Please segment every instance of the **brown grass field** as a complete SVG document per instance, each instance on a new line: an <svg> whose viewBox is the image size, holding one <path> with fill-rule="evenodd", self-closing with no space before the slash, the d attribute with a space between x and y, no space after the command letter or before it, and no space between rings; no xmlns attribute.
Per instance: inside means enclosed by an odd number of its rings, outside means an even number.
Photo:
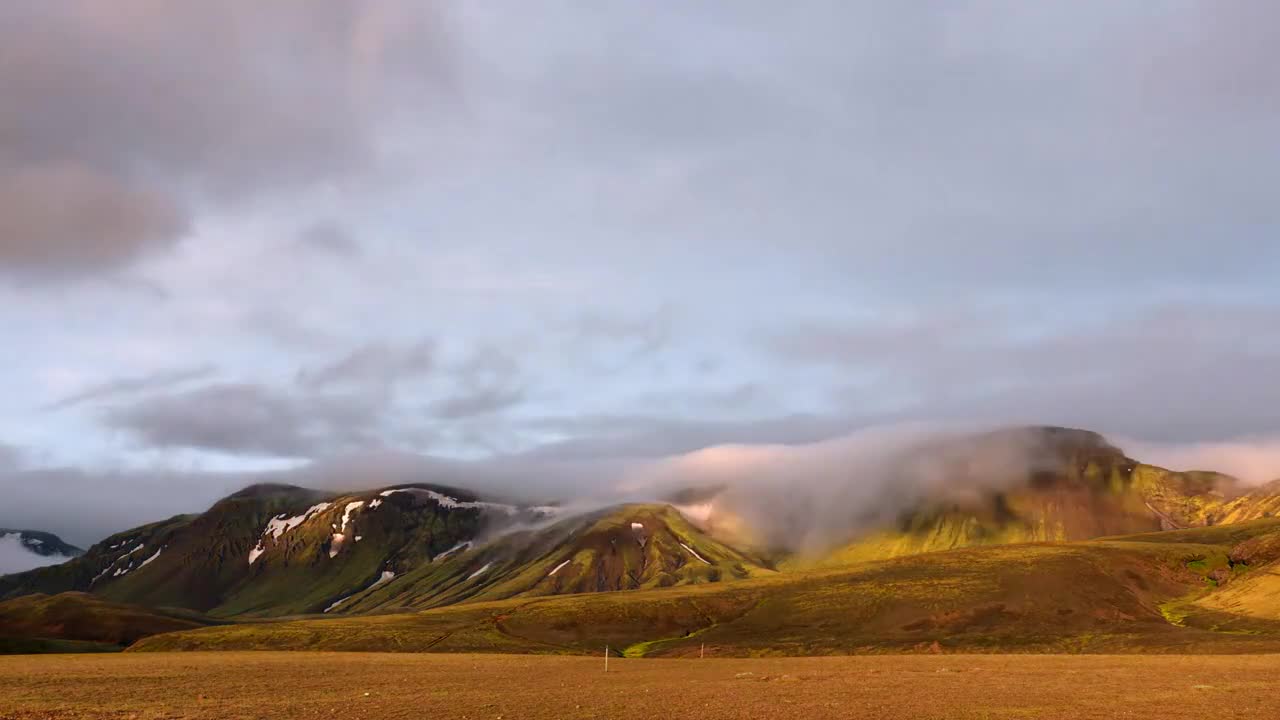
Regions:
<svg viewBox="0 0 1280 720"><path fill-rule="evenodd" d="M606 675L600 658L499 655L432 655L422 654L224 652L0 657L0 718L64 720L90 718L174 719L417 718L449 719L656 718L769 718L1036 719L1145 718L1280 718L1280 657L1263 655L1205 656L919 655L759 659L613 659Z"/></svg>

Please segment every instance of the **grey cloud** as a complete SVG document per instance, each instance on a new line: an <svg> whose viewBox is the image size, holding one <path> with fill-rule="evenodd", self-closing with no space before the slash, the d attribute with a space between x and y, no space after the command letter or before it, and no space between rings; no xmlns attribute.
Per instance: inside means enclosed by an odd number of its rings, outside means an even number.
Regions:
<svg viewBox="0 0 1280 720"><path fill-rule="evenodd" d="M587 460L652 458L691 452L720 444L809 443L834 438L866 425L869 420L852 415L785 414L758 420L724 420L694 419L655 415L613 413L593 414L582 413L569 416L550 416L526 420L521 423L525 428L570 438L544 444L515 456L530 460Z"/></svg>
<svg viewBox="0 0 1280 720"><path fill-rule="evenodd" d="M183 392L147 398L131 404L114 407L104 413L103 418L108 426L127 432L149 448L192 448L225 453L274 457L308 457L375 445L380 406L355 395L295 394L277 391L249 383L224 383L204 386Z"/></svg>
<svg viewBox="0 0 1280 720"><path fill-rule="evenodd" d="M255 481L257 475L207 473L166 469L121 471L100 468L92 471L71 467L40 467L21 470L0 470L0 489L6 497L21 498L21 502L6 503L0 507L0 526L37 530L55 533L71 544L85 548L112 533L186 513L202 512L217 499Z"/></svg>
<svg viewBox="0 0 1280 720"><path fill-rule="evenodd" d="M171 197L132 187L79 165L22 167L6 172L0 159L0 274L21 279L59 278L123 266L150 251L174 243L187 228L187 217Z"/></svg>
<svg viewBox="0 0 1280 720"><path fill-rule="evenodd" d="M849 389L836 399L871 423L911 420L977 420L1013 423L1047 423L1080 426L1156 441L1185 442L1280 431L1280 391L1258 381L1280 360L1280 308L1271 305L1177 304L1134 309L1064 327L1047 337L1038 331L1048 320L1032 315L1020 317L955 309L924 314L901 323L869 322L792 328L764 338L765 350L793 366L826 369Z"/></svg>
<svg viewBox="0 0 1280 720"><path fill-rule="evenodd" d="M286 312L279 308L256 308L245 312L239 320L239 325L252 334L264 337L286 351L308 351L319 350L330 351L343 345L343 337L319 325L300 318L294 313Z"/></svg>
<svg viewBox="0 0 1280 720"><path fill-rule="evenodd" d="M325 365L300 371L297 379L304 385L317 388L366 385L383 386L393 385L400 380L423 376L433 371L437 365L437 354L436 343L429 338L412 343L399 345L384 343L372 343L364 345Z"/></svg>
<svg viewBox="0 0 1280 720"><path fill-rule="evenodd" d="M305 247L316 249L338 256L349 258L359 254L361 248L350 232L344 227L332 221L318 223L308 227L299 234L299 242Z"/></svg>
<svg viewBox="0 0 1280 720"><path fill-rule="evenodd" d="M1261 79L1278 55L1252 28L1275 12L1236 5L1204 12L1190 6L1139 9L1099 3L1043 11L980 3L949 7L816 4L784 14L758 7L613 8L588 14L534 10L552 31L519 38L528 17L504 12L475 30L474 38L494 44L504 61L471 79L517 95L492 110L537 121L503 129L539 140L521 147L530 175L503 175L511 200L502 218L474 219L478 228L537 227L543 252L570 259L587 255L645 291L705 279L709 295L738 272L759 285L734 287L733 301L764 309L782 273L834 292L852 285L881 296L912 297L960 293L1231 289L1244 278L1259 282L1280 270L1280 250L1269 241L1280 220L1266 190L1280 180L1272 134L1280 93ZM1215 101L1224 84L1253 101L1225 107ZM560 167L569 184L537 183L545 166ZM1222 82L1193 79L1192 68L1201 68ZM510 106L537 111L517 116Z"/></svg>
<svg viewBox="0 0 1280 720"><path fill-rule="evenodd" d="M445 421L466 419L491 415L518 405L527 398L527 390L523 385L521 364L514 354L494 344L487 343L471 349L462 362L451 365L447 370L450 389L444 396L431 404L428 409L430 414Z"/></svg>
<svg viewBox="0 0 1280 720"><path fill-rule="evenodd" d="M426 108L445 86L448 71L442 16L434 6L368 0L324 6L293 0L267 5L239 0L213 5L124 0L107 7L88 0L51 4L33 0L17 0L0 8L0 43L6 58L0 65L0 92L7 109L0 117L0 236L0 267L38 278L63 278L118 267L144 254L170 245L184 233L195 208L260 199L276 191L303 188L320 180L341 180L377 164L377 130Z"/></svg>
<svg viewBox="0 0 1280 720"><path fill-rule="evenodd" d="M45 406L45 410L62 410L88 402L112 399L131 394L170 388L189 382L208 378L216 372L212 366L204 365L199 367L183 368L161 371L142 376L118 378L84 388Z"/></svg>
<svg viewBox="0 0 1280 720"><path fill-rule="evenodd" d="M443 399L433 405L431 409L435 416L448 420L454 420L487 415L518 405L525 397L525 391L520 388L494 387L483 387L457 393Z"/></svg>
<svg viewBox="0 0 1280 720"><path fill-rule="evenodd" d="M578 321L577 332L579 339L591 341L619 342L632 344L633 355L645 355L659 350L670 341L673 332L674 312L671 307L664 307L649 315L635 316L625 316L595 312L587 312L581 315Z"/></svg>
<svg viewBox="0 0 1280 720"><path fill-rule="evenodd" d="M849 537L850 532L888 520L923 495L955 497L976 487L1000 487L1049 462L1038 434L1012 433L972 436L976 428L952 425L916 424L872 428L814 443L735 445L637 459L497 457L474 461L458 461L410 453L379 450L332 457L294 469L260 473L212 473L165 470L91 473L65 467L0 474L0 488L27 498L22 508L0 505L0 525L16 522L61 534L70 541L88 545L108 533L182 512L200 512L217 498L253 482L283 482L330 490L355 490L413 482L429 482L466 487L491 496L526 502L560 501L580 509L619 502L663 499L675 491L692 487L727 487L720 507L748 518L764 544L804 550Z"/></svg>

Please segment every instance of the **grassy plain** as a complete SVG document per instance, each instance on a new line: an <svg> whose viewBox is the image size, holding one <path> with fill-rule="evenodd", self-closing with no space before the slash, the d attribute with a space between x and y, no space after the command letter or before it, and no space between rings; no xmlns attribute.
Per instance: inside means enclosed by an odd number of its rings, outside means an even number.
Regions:
<svg viewBox="0 0 1280 720"><path fill-rule="evenodd" d="M747 659L613 659L606 675L599 657L410 654L225 652L0 657L0 718L19 720L127 718L134 720L360 718L460 720L505 718L534 720L692 718L863 718L929 720L1159 718L1274 718L1278 656L1095 656L923 655Z"/></svg>

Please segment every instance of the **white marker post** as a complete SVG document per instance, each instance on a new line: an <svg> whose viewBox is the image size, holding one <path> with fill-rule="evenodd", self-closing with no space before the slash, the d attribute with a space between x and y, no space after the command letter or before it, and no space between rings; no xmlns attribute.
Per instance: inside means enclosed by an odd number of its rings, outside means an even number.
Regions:
<svg viewBox="0 0 1280 720"><path fill-rule="evenodd" d="M705 643L704 641L701 645L700 650L700 659L703 659L705 654Z"/></svg>
<svg viewBox="0 0 1280 720"><path fill-rule="evenodd" d="M609 646L606 644L604 660L605 658L605 673L609 672L608 671L609 651Z"/></svg>

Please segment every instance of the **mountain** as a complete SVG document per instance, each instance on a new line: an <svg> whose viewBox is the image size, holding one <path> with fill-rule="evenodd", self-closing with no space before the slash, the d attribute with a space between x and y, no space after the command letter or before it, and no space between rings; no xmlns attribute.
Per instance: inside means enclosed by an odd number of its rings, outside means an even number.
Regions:
<svg viewBox="0 0 1280 720"><path fill-rule="evenodd" d="M971 479L908 503L892 524L871 530L842 547L816 558L798 558L800 564L830 566L974 546L1032 542L1068 542L1108 536L1207 526L1269 517L1280 508L1280 483L1248 492L1236 479L1219 473L1202 471L1176 472L1139 462L1093 432L1061 428L1017 428L970 437L952 447L927 449L942 477ZM1027 459L1008 477L988 473L973 482L973 467L983 467L983 458L999 454L1014 446Z"/></svg>
<svg viewBox="0 0 1280 720"><path fill-rule="evenodd" d="M457 602L657 588L745 579L773 573L762 560L729 547L701 533L669 505L623 505L569 518L545 527L515 530L485 544L467 543L399 575L382 578L372 587L351 596L332 609L344 612L439 607Z"/></svg>
<svg viewBox="0 0 1280 720"><path fill-rule="evenodd" d="M306 613L349 612L435 606L467 600L669 586L749 577L769 571L756 559L710 539L666 506L625 506L556 520L562 511L552 506L525 507L483 499L459 489L430 485L407 485L352 494L327 494L291 486L254 486L221 500L202 515L178 517L113 535L70 563L0 578L0 598L32 593L89 592L112 601L156 607L180 607L219 617L263 617Z"/></svg>
<svg viewBox="0 0 1280 720"><path fill-rule="evenodd" d="M25 571L34 568L61 563L85 553L81 549L66 543L54 534L28 530L14 530L0 528L0 575Z"/></svg>
<svg viewBox="0 0 1280 720"><path fill-rule="evenodd" d="M974 649L987 636L1040 649L1078 640L1089 627L1101 633L1089 647L1125 647L1109 633L1168 641L1143 622L1209 632L1223 626L1268 637L1280 616L1280 536L1271 515L1280 509L1280 482L1254 489L1211 471L1177 472L1141 463L1093 432L1061 428L1021 428L928 442L910 449L891 470L878 498L820 509L831 541L821 548L797 551L755 543L750 517L801 530L809 519L782 500L756 504L754 516L736 513L734 487L693 488L668 496L669 503L635 503L592 509L520 505L442 485L410 484L351 493L324 492L286 485L255 485L222 499L202 514L179 516L118 533L67 562L0 578L0 599L73 593L128 607L169 608L250 624L196 633L232 645L282 642L256 620L302 615L324 616L325 628L359 627L361 649L380 634L360 617L417 618L385 621L407 647L574 649L607 636L641 654L676 652L690 635L722 640L736 652L830 652L871 647L905 647L972 632L962 645ZM1076 636L1033 636L1044 622L1055 622ZM318 633L320 645L356 649L347 639ZM535 625L542 620L560 629L547 635Z"/></svg>
<svg viewBox="0 0 1280 720"><path fill-rule="evenodd" d="M453 652L597 653L606 644L629 656L759 656L902 652L1274 653L1280 651L1280 622L1259 617L1241 618L1215 608L1215 599L1229 597L1264 569L1234 560L1254 547L1280 547L1280 519L1069 543L993 545L914 555L838 568L780 573L733 582L618 593L597 593L457 604L417 613L367 615L219 627L148 637L130 651L269 649L290 650L373 650Z"/></svg>

